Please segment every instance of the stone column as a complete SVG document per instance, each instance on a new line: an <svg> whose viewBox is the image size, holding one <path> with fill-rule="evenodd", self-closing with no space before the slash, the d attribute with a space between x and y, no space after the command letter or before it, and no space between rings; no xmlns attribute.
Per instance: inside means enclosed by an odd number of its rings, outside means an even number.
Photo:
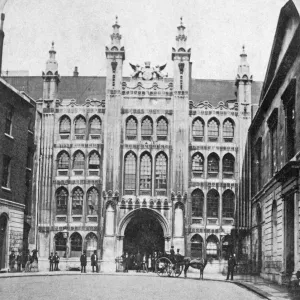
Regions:
<svg viewBox="0 0 300 300"><path fill-rule="evenodd" d="M182 237L183 235L183 212L181 208L180 207L176 207L178 208L175 208L175 215L174 232L174 236L177 237Z"/></svg>
<svg viewBox="0 0 300 300"><path fill-rule="evenodd" d="M110 236L114 235L114 210L111 204L110 203L106 210L106 220L105 229L106 235Z"/></svg>

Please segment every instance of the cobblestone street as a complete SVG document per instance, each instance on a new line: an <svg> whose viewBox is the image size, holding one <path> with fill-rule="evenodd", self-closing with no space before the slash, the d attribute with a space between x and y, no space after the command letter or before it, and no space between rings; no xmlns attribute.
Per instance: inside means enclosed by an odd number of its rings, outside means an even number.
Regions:
<svg viewBox="0 0 300 300"><path fill-rule="evenodd" d="M71 299L78 299L82 300L87 299L111 299L109 300L118 299L165 299L172 300L178 299L182 300L199 299L207 299L211 300L218 299L238 299L251 300L262 299L261 297L253 293L230 282L202 281L194 279L174 278L162 278L154 276L125 276L103 275L83 275L79 274L72 276L54 276L6 278L1 278L0 285L0 291L1 299L19 300L26 299L52 299L62 299L66 300Z"/></svg>

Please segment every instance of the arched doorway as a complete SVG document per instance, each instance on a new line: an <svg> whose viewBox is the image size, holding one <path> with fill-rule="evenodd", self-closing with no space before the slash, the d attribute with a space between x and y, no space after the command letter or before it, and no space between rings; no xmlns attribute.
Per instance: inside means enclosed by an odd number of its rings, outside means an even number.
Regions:
<svg viewBox="0 0 300 300"><path fill-rule="evenodd" d="M3 213L0 217L0 270L3 268L5 268L5 263L6 249L7 231L7 216L4 214Z"/></svg>
<svg viewBox="0 0 300 300"><path fill-rule="evenodd" d="M159 251L164 252L165 240L164 235L164 231L160 223L151 210L147 209L137 209L125 228L124 234L123 247L123 252L127 252L131 258L136 255L138 251L144 256L148 257L153 255L153 253ZM129 268L131 268L134 266L130 263Z"/></svg>

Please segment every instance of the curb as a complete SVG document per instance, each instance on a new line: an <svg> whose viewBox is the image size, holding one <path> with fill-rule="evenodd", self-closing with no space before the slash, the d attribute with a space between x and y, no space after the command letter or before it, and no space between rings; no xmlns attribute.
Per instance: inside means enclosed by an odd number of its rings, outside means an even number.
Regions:
<svg viewBox="0 0 300 300"><path fill-rule="evenodd" d="M271 295L270 294L259 289L248 285L248 284L242 282L234 281L232 283L237 285L243 288L245 288L250 291L257 294L258 295L264 298L271 300L270 296L273 296Z"/></svg>

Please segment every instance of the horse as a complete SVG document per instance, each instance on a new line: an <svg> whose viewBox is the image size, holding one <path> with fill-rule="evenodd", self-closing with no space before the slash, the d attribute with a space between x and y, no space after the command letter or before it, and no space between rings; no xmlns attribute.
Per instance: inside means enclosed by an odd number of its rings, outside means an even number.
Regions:
<svg viewBox="0 0 300 300"><path fill-rule="evenodd" d="M203 273L208 261L206 257L205 259L201 258L192 259L189 257L184 257L183 262L184 260L184 277L187 278L187 272L189 267L191 266L192 268L199 269L200 271L200 277L201 278L198 278L203 280Z"/></svg>

